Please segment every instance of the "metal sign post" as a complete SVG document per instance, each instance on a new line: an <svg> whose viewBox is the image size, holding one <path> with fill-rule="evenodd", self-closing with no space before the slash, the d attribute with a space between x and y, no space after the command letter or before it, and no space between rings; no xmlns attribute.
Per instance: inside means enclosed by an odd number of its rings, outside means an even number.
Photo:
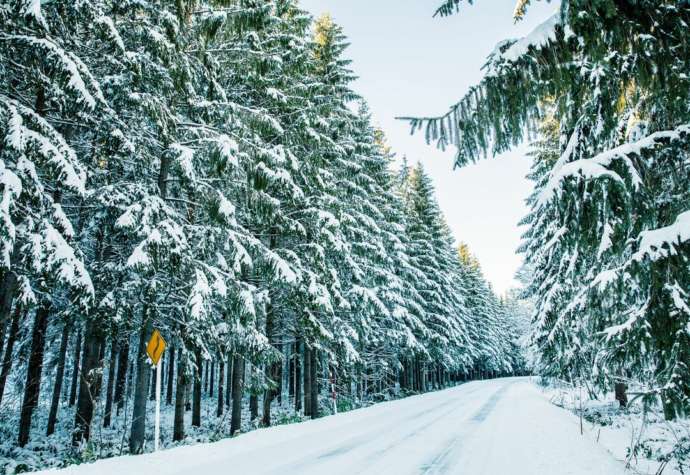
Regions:
<svg viewBox="0 0 690 475"><path fill-rule="evenodd" d="M159 451L160 429L160 409L161 387L161 376L162 356L156 367L156 379L155 396L156 400L155 419L154 451Z"/></svg>
<svg viewBox="0 0 690 475"><path fill-rule="evenodd" d="M155 329L147 345L146 350L156 370L156 379L155 396L156 402L154 440L154 450L158 452L160 437L160 410L161 374L162 356L166 348L167 344L158 330Z"/></svg>

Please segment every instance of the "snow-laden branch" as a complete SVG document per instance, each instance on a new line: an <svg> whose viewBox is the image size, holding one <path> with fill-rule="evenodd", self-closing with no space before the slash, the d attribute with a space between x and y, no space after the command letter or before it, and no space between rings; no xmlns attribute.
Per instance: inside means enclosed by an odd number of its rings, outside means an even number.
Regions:
<svg viewBox="0 0 690 475"><path fill-rule="evenodd" d="M619 174L609 169L613 161L622 161L627 169L634 189L639 187L642 181L630 158L634 155L641 155L642 151L652 149L661 144L680 139L682 136L690 134L690 124L685 124L673 130L656 132L635 142L627 143L601 153L589 159L580 159L562 165L558 165L566 160L560 160L553 170L546 185L538 197L538 205L541 207L549 203L557 194L566 179L579 176L587 180L597 179L607 177L622 184L625 182ZM564 155L570 153L569 146Z"/></svg>
<svg viewBox="0 0 690 475"><path fill-rule="evenodd" d="M547 45L556 39L556 27L561 25L561 15L557 12L539 25L525 37L515 40L505 40L498 43L493 51L489 56L489 60L485 66L486 72L486 76L495 76L499 74L501 65L507 63L514 63L529 52L531 48L540 48Z"/></svg>
<svg viewBox="0 0 690 475"><path fill-rule="evenodd" d="M673 224L667 226L652 230L645 231L640 234L640 245L638 251L633 255L633 260L640 261L647 256L653 261L675 254L677 251L674 244L679 245L690 240L690 210L682 213L678 216Z"/></svg>

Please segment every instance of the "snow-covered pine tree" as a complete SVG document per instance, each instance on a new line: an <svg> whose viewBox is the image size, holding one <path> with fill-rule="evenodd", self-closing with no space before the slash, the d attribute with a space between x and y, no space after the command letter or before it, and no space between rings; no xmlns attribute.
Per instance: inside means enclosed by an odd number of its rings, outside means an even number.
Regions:
<svg viewBox="0 0 690 475"><path fill-rule="evenodd" d="M412 264L421 271L424 277L419 292L422 298L421 304L424 310L423 322L427 329L429 338L425 343L431 362L447 365L451 369L462 369L470 360L467 344L468 340L467 319L468 315L460 279L455 276L459 273L459 264L452 239L434 196L433 186L420 163L412 169L408 178L409 183L406 194L408 219L408 233L410 237L410 256Z"/></svg>
<svg viewBox="0 0 690 475"><path fill-rule="evenodd" d="M690 62L690 53L684 33L690 20L690 6L685 2L635 2L611 0L583 1L562 1L560 10L525 38L500 42L487 61L484 78L441 118L411 120L413 131L424 126L428 140L437 140L440 147L451 145L458 149L456 164L460 166L489 153L497 154L531 136L551 110L559 126L559 157L551 168L538 200L538 213L533 222L548 239L547 269L538 270L537 320L556 353L546 361L563 378L594 378L603 386L632 379L647 387L642 390L647 400L659 399L668 418L687 412L690 393L687 362L689 304L687 288L689 240L687 203L690 106L687 70ZM515 18L522 18L529 2L519 2ZM590 351L577 354L570 343L587 345ZM457 8L459 1L447 2L446 14Z"/></svg>
<svg viewBox="0 0 690 475"><path fill-rule="evenodd" d="M0 123L3 196L1 242L3 261L2 283L3 321L14 302L17 315L34 316L29 359L19 426L19 445L24 446L29 440L33 412L39 403L46 336L50 323L60 306L68 302L76 308L88 309L93 302L94 288L81 250L75 246L77 232L74 221L65 210L86 197L86 165L94 155L94 134L85 134L83 128L96 123L99 116L109 117L110 113L98 83L85 63L81 47L94 32L87 27L94 5L75 5L59 2L44 6L35 1L6 2L0 9L2 20L0 64ZM67 13L68 20L61 19Z"/></svg>

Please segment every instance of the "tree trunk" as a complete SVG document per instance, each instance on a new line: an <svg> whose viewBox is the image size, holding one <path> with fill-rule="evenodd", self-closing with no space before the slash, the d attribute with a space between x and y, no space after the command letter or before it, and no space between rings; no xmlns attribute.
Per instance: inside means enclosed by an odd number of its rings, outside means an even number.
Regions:
<svg viewBox="0 0 690 475"><path fill-rule="evenodd" d="M108 382L106 390L106 400L103 421L103 427L110 428L113 402L113 393L115 384L116 374L115 375L117 359L119 345L116 338L111 338L111 349L108 373Z"/></svg>
<svg viewBox="0 0 690 475"><path fill-rule="evenodd" d="M152 323L147 315L148 310L145 306L142 312L142 325L137 352L137 357L136 378L133 403L132 423L129 444L130 454L139 454L143 452L144 446L146 427L146 412L150 367L145 349L147 341L152 331Z"/></svg>
<svg viewBox="0 0 690 475"><path fill-rule="evenodd" d="M312 359L311 358L311 350L305 342L304 347L304 354L303 358L304 366L303 370L304 382L304 386L303 390L304 394L304 416L312 416L312 407L311 400L312 392L311 388L312 384L311 377L312 377L311 366Z"/></svg>
<svg viewBox="0 0 690 475"><path fill-rule="evenodd" d="M667 398L667 394L664 392L661 393L662 406L664 415L664 419L669 422L675 420L677 416L677 412L676 408Z"/></svg>
<svg viewBox="0 0 690 475"><path fill-rule="evenodd" d="M202 371L203 363L201 350L197 349L195 354L196 358L197 373L194 382L192 412L192 426L199 427L201 426L201 407L202 385Z"/></svg>
<svg viewBox="0 0 690 475"><path fill-rule="evenodd" d="M89 440L90 430L94 409L99 398L102 375L101 369L103 352L102 347L103 342L96 322L90 320L87 324L84 337L84 345L82 357L82 368L75 417L75 428L72 439L72 445L76 447Z"/></svg>
<svg viewBox="0 0 690 475"><path fill-rule="evenodd" d="M187 379L187 383L185 389L185 412L190 411L192 410L191 397L192 388L194 385L193 383L196 378L196 372L195 370L192 376L192 384L190 384L189 380L189 376Z"/></svg>
<svg viewBox="0 0 690 475"><path fill-rule="evenodd" d="M277 392L272 386L278 382L278 371L279 373L278 363L271 363L266 364L265 372L265 376L269 386L264 392L263 409L262 425L266 427L271 426L271 404ZM266 317L265 334L273 348L276 348L274 331L275 329L275 319L272 306L269 302L267 306Z"/></svg>
<svg viewBox="0 0 690 475"><path fill-rule="evenodd" d="M225 372L225 363L221 356L219 364L218 385L218 390L217 413L217 417L222 416L224 408L224 386Z"/></svg>
<svg viewBox="0 0 690 475"><path fill-rule="evenodd" d="M185 365L182 356L182 350L180 347L178 358L177 383L175 398L174 427L173 430L173 441L182 441L185 437L184 419L187 395L188 378L187 378Z"/></svg>
<svg viewBox="0 0 690 475"><path fill-rule="evenodd" d="M253 421L257 419L258 417L258 407L259 405L258 400L258 396L255 394L250 394L250 420Z"/></svg>
<svg viewBox="0 0 690 475"><path fill-rule="evenodd" d="M128 365L129 369L128 372L128 376L126 379L125 398L127 402L131 399L133 386L135 381L136 373L136 355L133 361L129 361Z"/></svg>
<svg viewBox="0 0 690 475"><path fill-rule="evenodd" d="M19 321L22 314L22 305L16 304L7 340L4 356L3 355L2 369L0 372L0 404L1 404L3 397L5 385L12 366L13 359L12 358L13 350L19 330Z"/></svg>
<svg viewBox="0 0 690 475"><path fill-rule="evenodd" d="M77 335L75 345L73 361L72 375L70 392L69 401L69 406L72 407L76 401L77 385L79 378L82 338L81 328L78 328Z"/></svg>
<svg viewBox="0 0 690 475"><path fill-rule="evenodd" d="M627 384L620 382L616 382L614 388L615 394L615 398L619 403L621 408L626 408L628 403L627 390Z"/></svg>
<svg viewBox="0 0 690 475"><path fill-rule="evenodd" d="M398 373L398 382L402 391L405 391L407 388L407 383L405 363L404 361L400 361L401 367Z"/></svg>
<svg viewBox="0 0 690 475"><path fill-rule="evenodd" d="M155 401L155 386L156 370L151 370L150 373L149 389L149 393L148 397L150 401Z"/></svg>
<svg viewBox="0 0 690 475"><path fill-rule="evenodd" d="M69 337L69 326L66 322L63 329L58 357L57 367L50 410L47 425L46 435L49 436L54 433L55 426L63 383L67 348Z"/></svg>
<svg viewBox="0 0 690 475"><path fill-rule="evenodd" d="M232 404L231 427L231 435L233 435L241 429L241 418L242 400L244 381L245 365L244 358L237 354L233 356L232 385Z"/></svg>
<svg viewBox="0 0 690 475"><path fill-rule="evenodd" d="M170 355L168 365L167 387L166 394L166 404L171 406L173 399L173 386L175 371L175 351L172 347L169 352Z"/></svg>
<svg viewBox="0 0 690 475"><path fill-rule="evenodd" d="M116 413L118 416L124 405L124 399L127 383L127 376L129 364L130 339L128 334L120 343L118 359L117 377L115 385L115 390L113 402L117 407Z"/></svg>
<svg viewBox="0 0 690 475"><path fill-rule="evenodd" d="M163 404L164 399L165 395L167 376L167 372L168 365L167 358L162 356L159 362L160 366L160 377L161 381L160 392L161 404ZM155 400L155 389L154 391L154 402ZM154 390L155 388L155 378L154 380ZM167 352L170 353L170 351Z"/></svg>
<svg viewBox="0 0 690 475"><path fill-rule="evenodd" d="M269 427L271 424L271 403L274 398L275 394L275 389L271 388L267 388L264 393L263 402L263 408L262 419L261 424L265 427ZM275 373L273 369L275 365L269 364L265 371L266 378L269 380L269 384L273 384L275 381Z"/></svg>
<svg viewBox="0 0 690 475"><path fill-rule="evenodd" d="M226 374L226 393L225 400L226 408L230 409L232 396L232 389L234 358L232 355L228 354L228 360Z"/></svg>
<svg viewBox="0 0 690 475"><path fill-rule="evenodd" d="M311 363L310 367L311 373L311 415L312 419L320 417L319 409L318 396L319 391L318 376L318 351L312 349L311 354Z"/></svg>
<svg viewBox="0 0 690 475"><path fill-rule="evenodd" d="M275 378L278 386L274 394L277 398L278 404L282 406L283 402L283 392L286 390L284 382L286 374L289 374L289 371L286 371L285 368L286 363L289 362L289 356L288 351L285 344L281 345L283 347L281 352L284 358L274 366L276 366Z"/></svg>
<svg viewBox="0 0 690 475"><path fill-rule="evenodd" d="M299 340L295 343L294 362L294 384L295 412L298 413L302 410L302 398L301 377L300 352L300 348L301 344Z"/></svg>
<svg viewBox="0 0 690 475"><path fill-rule="evenodd" d="M40 395L40 390L41 376L43 364L45 339L51 305L44 301L37 310L35 315L27 373L19 425L18 446L23 447L28 443L33 413L38 403Z"/></svg>
<svg viewBox="0 0 690 475"><path fill-rule="evenodd" d="M282 406L283 400L283 391L285 390L284 383L284 362L275 363L275 380L277 384L277 388L274 391L274 395L277 399L278 404Z"/></svg>
<svg viewBox="0 0 690 475"><path fill-rule="evenodd" d="M408 375L407 376L408 380L409 388L413 394L416 390L416 383L414 371L414 362L408 360L407 363L407 371Z"/></svg>
<svg viewBox="0 0 690 475"><path fill-rule="evenodd" d="M17 278L13 271L5 271L0 284L0 354L4 346L4 342L8 326L10 325L12 305L16 288L16 284Z"/></svg>
<svg viewBox="0 0 690 475"><path fill-rule="evenodd" d="M288 360L287 378L288 388L288 395L290 398L294 398L295 384L295 372L294 343L291 349L293 353Z"/></svg>
<svg viewBox="0 0 690 475"><path fill-rule="evenodd" d="M208 396L209 376L209 371L210 363L204 361L203 366L204 369L202 383L203 381L203 392L207 394Z"/></svg>
<svg viewBox="0 0 690 475"><path fill-rule="evenodd" d="M215 362L213 361L212 360L210 368L209 383L209 392L208 394L212 397L214 394L215 389L214 385L215 381Z"/></svg>

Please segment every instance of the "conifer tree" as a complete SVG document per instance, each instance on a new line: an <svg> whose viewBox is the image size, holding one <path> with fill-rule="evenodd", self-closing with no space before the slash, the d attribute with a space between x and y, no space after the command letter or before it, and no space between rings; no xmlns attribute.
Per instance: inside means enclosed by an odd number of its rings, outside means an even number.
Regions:
<svg viewBox="0 0 690 475"><path fill-rule="evenodd" d="M414 131L424 126L427 140L457 148L456 164L461 166L488 154L498 154L532 135L551 113L558 129L557 159L540 170L539 196L533 199L528 238L540 240L524 244L535 264L536 342L543 348L542 367L546 374L593 382L601 390L615 383L636 381L646 402L660 401L668 419L687 412L690 393L687 360L688 295L685 290L688 265L687 157L690 149L688 68L690 57L685 33L690 16L688 2L634 2L610 0L584 1L562 1L560 10L525 38L501 42L487 60L484 78L441 118L410 120ZM459 0L447 1L438 12L446 15L459 10ZM520 1L515 11L516 21L523 17L530 2Z"/></svg>

